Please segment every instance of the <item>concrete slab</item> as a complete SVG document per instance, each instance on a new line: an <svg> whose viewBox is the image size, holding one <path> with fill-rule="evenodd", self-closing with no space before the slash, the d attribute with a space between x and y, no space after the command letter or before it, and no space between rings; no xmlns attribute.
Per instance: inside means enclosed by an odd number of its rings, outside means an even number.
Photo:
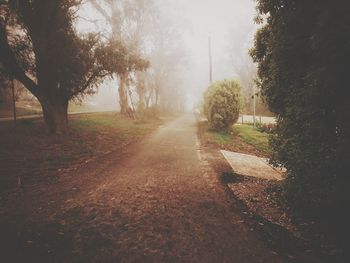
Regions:
<svg viewBox="0 0 350 263"><path fill-rule="evenodd" d="M273 180L282 180L282 174L283 174L282 170L276 169L271 166L266 158L261 158L256 156L244 154L240 153L221 150L221 152L232 168L234 172L240 175L246 176L250 176L264 179Z"/></svg>

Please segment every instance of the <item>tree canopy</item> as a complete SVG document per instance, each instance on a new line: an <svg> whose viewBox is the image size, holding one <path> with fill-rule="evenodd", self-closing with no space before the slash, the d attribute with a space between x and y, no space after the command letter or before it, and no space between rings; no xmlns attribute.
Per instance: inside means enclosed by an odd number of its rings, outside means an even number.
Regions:
<svg viewBox="0 0 350 263"><path fill-rule="evenodd" d="M103 42L98 34L79 35L76 31L74 25L76 18L76 13L82 1L72 0L49 0L45 1L37 0L25 1L2 1L0 7L0 60L2 72L11 76L20 81L38 100L42 106L45 121L50 131L56 133L64 133L68 130L67 121L67 109L69 100L94 92L96 87L105 76L110 76L117 71L126 71L131 68L136 69L147 67L147 63L131 52L119 41Z"/></svg>
<svg viewBox="0 0 350 263"><path fill-rule="evenodd" d="M296 209L312 212L325 207L329 208L344 204L348 204L350 195L348 189L350 185L349 169L350 127L350 109L347 70L350 57L350 26L349 6L347 1L341 0L332 1L274 0L257 0L257 6L259 14L256 20L262 24L255 37L255 45L251 52L252 57L258 65L259 84L265 99L270 108L277 116L277 134L271 140L274 151L273 162L277 165L282 165L288 169L287 186L287 196Z"/></svg>
<svg viewBox="0 0 350 263"><path fill-rule="evenodd" d="M109 27L105 37L111 41L119 41L126 45L133 54L149 60L146 68L144 63L140 63L145 67L134 68L123 72L116 72L119 78L119 84L118 86L120 110L122 114L130 116L130 105L134 110L138 109L137 115L142 115L145 109L152 106L161 107L165 110L178 110L182 108L185 95L179 77L179 69L183 64L185 55L182 34L179 30L179 21L175 21L169 13L168 6L169 2L157 0L124 0L118 1L96 0L90 0L86 2L93 6L103 18ZM133 107L133 98L137 101L137 107ZM133 92L137 95L135 99L132 95Z"/></svg>

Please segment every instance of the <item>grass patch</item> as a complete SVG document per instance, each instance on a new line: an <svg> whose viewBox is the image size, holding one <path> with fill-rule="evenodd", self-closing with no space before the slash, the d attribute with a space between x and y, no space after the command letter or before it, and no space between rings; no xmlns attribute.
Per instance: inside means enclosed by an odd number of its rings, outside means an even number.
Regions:
<svg viewBox="0 0 350 263"><path fill-rule="evenodd" d="M254 126L248 125L234 125L232 129L234 135L238 135L243 141L253 146L260 151L264 152L265 153L270 153L269 138L269 134L262 132L258 131Z"/></svg>
<svg viewBox="0 0 350 263"><path fill-rule="evenodd" d="M207 131L207 133L210 139L211 140L218 144L223 145L229 144L232 143L232 135L230 133L226 132L218 132L210 129L210 130Z"/></svg>
<svg viewBox="0 0 350 263"><path fill-rule="evenodd" d="M38 115L42 113L42 112L40 109L36 108L30 108L16 106L16 112L17 116L23 116L34 115ZM13 110L12 105L8 106L0 106L0 118L13 118Z"/></svg>
<svg viewBox="0 0 350 263"><path fill-rule="evenodd" d="M37 182L52 177L60 169L64 169L74 165L82 163L87 160L103 155L111 151L120 149L126 145L141 139L154 130L163 122L157 119L141 122L136 122L132 120L124 118L118 114L112 113L91 113L87 114L71 115L69 120L70 130L69 134L63 136L47 135L43 121L39 119L34 119L18 121L15 128L11 122L6 122L0 123L0 191L16 186L18 176L22 178L23 183Z"/></svg>
<svg viewBox="0 0 350 263"><path fill-rule="evenodd" d="M231 132L221 132L215 131L211 129L206 121L202 121L204 122L199 122L199 136L203 144L213 146L217 148L238 152L260 156L265 157L269 155L270 149L268 141L269 135L265 133L259 131L250 125L234 125Z"/></svg>

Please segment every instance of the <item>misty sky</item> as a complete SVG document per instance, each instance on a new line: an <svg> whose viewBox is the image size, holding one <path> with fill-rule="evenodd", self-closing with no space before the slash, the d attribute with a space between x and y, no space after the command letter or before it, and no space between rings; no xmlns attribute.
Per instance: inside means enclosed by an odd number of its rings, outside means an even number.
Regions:
<svg viewBox="0 0 350 263"><path fill-rule="evenodd" d="M161 3L163 11L179 20L185 21L185 23L180 23L180 30L183 31L187 53L187 62L184 69L183 82L189 92L187 105L191 106L200 100L203 92L207 87L209 83L208 76L208 37L210 34L212 41L213 71L213 77L214 81L226 78L236 78L232 60L238 56L247 56L248 50L253 45L253 37L257 27L254 23L254 17L256 13L254 0L156 0L155 2ZM110 102L114 104L113 107L118 105L118 101L111 98L110 93L117 95L116 83L109 83L107 88L100 89L99 95L94 97L100 104L102 100L106 104ZM102 19L94 10L88 10L87 13L95 12L97 18ZM80 25L81 30L85 31L88 25ZM100 97L108 98L108 102Z"/></svg>
<svg viewBox="0 0 350 263"><path fill-rule="evenodd" d="M190 77L188 80L189 86L193 91L191 94L195 102L198 98L198 96L202 96L202 91L208 86L208 47L207 40L210 34L212 43L213 69L213 80L220 80L226 78L236 78L235 73L232 65L232 61L235 56L247 56L248 49L252 46L254 33L257 27L254 23L255 9L255 4L253 0L178 0L179 6L184 9L186 18L192 24L192 33L188 36L187 40L190 52L190 65L193 66L189 69Z"/></svg>

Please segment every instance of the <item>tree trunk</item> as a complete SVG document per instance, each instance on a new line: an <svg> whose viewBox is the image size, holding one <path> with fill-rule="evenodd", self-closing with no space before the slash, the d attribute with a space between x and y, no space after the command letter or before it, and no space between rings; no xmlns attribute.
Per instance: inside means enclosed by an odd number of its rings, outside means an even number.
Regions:
<svg viewBox="0 0 350 263"><path fill-rule="evenodd" d="M145 108L145 84L144 80L142 76L142 73L138 72L136 73L137 83L136 85L137 89L138 99L137 112L142 116L144 112Z"/></svg>
<svg viewBox="0 0 350 263"><path fill-rule="evenodd" d="M127 84L127 75L125 74L120 74L119 79L120 77L119 90L118 88L119 95L120 113L123 115L127 115L128 107L128 103Z"/></svg>
<svg viewBox="0 0 350 263"><path fill-rule="evenodd" d="M137 108L138 112L142 115L144 111L146 106L145 103L145 94L144 89L141 85L141 87L138 87L138 95L139 99Z"/></svg>
<svg viewBox="0 0 350 263"><path fill-rule="evenodd" d="M158 107L159 99L159 90L157 87L155 90L155 106Z"/></svg>
<svg viewBox="0 0 350 263"><path fill-rule="evenodd" d="M145 107L148 109L150 107L150 103L152 95L152 91L148 96L145 96Z"/></svg>
<svg viewBox="0 0 350 263"><path fill-rule="evenodd" d="M38 101L40 101L43 111L43 117L49 133L58 134L66 134L68 131L68 100L64 100L54 99L50 100L46 99L41 99Z"/></svg>

